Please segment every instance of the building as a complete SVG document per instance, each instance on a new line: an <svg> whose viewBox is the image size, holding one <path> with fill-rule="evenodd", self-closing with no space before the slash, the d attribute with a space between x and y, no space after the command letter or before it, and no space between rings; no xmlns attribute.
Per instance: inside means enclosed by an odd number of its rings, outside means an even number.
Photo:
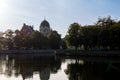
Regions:
<svg viewBox="0 0 120 80"><path fill-rule="evenodd" d="M48 37L48 36L51 31L50 25L48 21L44 19L41 23L40 25L40 29L39 29L42 34L47 37Z"/></svg>
<svg viewBox="0 0 120 80"><path fill-rule="evenodd" d="M33 26L28 25L24 24L23 25L23 26L20 32L23 34L28 35L32 35L34 31Z"/></svg>

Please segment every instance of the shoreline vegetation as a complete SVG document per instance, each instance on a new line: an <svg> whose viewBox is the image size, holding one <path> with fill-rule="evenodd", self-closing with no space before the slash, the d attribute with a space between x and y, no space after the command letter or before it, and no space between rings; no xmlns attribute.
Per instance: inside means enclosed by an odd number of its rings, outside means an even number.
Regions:
<svg viewBox="0 0 120 80"><path fill-rule="evenodd" d="M1 31L0 36L0 47L1 53L21 53L42 53L47 53L47 51L51 53L62 53L65 51L66 54L66 50L71 51L71 52L68 53L72 53L72 51L71 50L75 51L73 53L77 51L83 51L83 53L88 51L88 55L90 51L91 52L95 52L98 53L102 51L104 51L108 53L110 51L120 51L120 20L111 19L111 16L107 16L109 17L100 18L99 17L97 22L96 20L96 23L92 25L87 25L83 26L78 23L75 22L69 25L68 30L64 38L61 38L61 34L57 33L59 32L55 30L51 30L49 34L46 37L41 31L35 30L34 31L33 26L31 26L24 24L21 30L14 30L16 31L9 30L3 33Z"/></svg>
<svg viewBox="0 0 120 80"><path fill-rule="evenodd" d="M92 25L87 25L83 26L78 23L74 23L69 26L67 33L65 37L66 43L67 41L67 46L74 46L74 47L76 50L79 49L83 48L85 50L120 50L120 20L118 20L112 19L109 15L108 17L100 18L99 17L97 22L96 20L96 23Z"/></svg>
<svg viewBox="0 0 120 80"><path fill-rule="evenodd" d="M0 55L13 55L11 56L17 55L15 56L19 55L23 55L24 57L24 55L37 56L59 56L74 57L120 57L120 51L106 51L92 50L93 51L85 50L76 50L78 51L74 50L64 50L58 49L60 50L0 50Z"/></svg>

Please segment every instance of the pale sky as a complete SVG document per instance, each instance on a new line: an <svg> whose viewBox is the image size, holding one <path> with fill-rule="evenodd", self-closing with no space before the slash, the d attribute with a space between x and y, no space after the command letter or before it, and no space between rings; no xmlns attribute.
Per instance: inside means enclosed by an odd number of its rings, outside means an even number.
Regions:
<svg viewBox="0 0 120 80"><path fill-rule="evenodd" d="M13 30L17 29L21 29L21 28L24 22L25 23L29 25L34 25L34 29L39 31L39 27L41 22L44 18L45 15L47 21L49 22L52 29L57 30L61 35L62 33L62 38L65 35L70 24L74 22L77 22L82 25L93 24L95 23L98 17L105 17L110 15L115 19L120 19L120 9L119 11L120 5L120 0L0 0L0 31L4 31L8 29L13 29Z"/></svg>

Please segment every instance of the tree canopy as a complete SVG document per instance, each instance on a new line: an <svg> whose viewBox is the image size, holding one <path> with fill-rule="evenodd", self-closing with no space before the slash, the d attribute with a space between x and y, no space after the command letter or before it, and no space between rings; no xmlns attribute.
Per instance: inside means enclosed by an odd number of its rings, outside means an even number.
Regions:
<svg viewBox="0 0 120 80"><path fill-rule="evenodd" d="M120 42L120 21L117 21L113 19L112 20L110 16L103 18L99 18L97 22L95 23L97 24L91 25L81 26L80 27L78 23L74 23L70 25L67 33L65 37L66 41L69 44L66 46L73 47L71 46L78 48L78 47L81 48L81 44L83 46L85 50L116 50L120 49L120 44L119 46Z"/></svg>
<svg viewBox="0 0 120 80"><path fill-rule="evenodd" d="M34 31L32 35L25 34L18 30L15 31L9 30L4 33L5 37L2 36L0 39L0 49L10 49L8 50L13 49L60 49L61 43L61 35L56 31L51 31L49 35L49 37L44 36L41 32L37 31Z"/></svg>

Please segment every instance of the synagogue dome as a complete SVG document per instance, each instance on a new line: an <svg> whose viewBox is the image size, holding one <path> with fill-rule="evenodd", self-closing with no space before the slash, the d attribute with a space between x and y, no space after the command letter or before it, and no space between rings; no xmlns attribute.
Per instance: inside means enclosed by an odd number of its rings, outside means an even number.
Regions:
<svg viewBox="0 0 120 80"><path fill-rule="evenodd" d="M48 21L44 19L41 23L40 25L40 29L39 29L41 33L45 36L49 36L48 35L51 31L49 22Z"/></svg>
<svg viewBox="0 0 120 80"><path fill-rule="evenodd" d="M47 20L43 20L40 25L40 27L46 27L50 28L50 25L48 21Z"/></svg>

